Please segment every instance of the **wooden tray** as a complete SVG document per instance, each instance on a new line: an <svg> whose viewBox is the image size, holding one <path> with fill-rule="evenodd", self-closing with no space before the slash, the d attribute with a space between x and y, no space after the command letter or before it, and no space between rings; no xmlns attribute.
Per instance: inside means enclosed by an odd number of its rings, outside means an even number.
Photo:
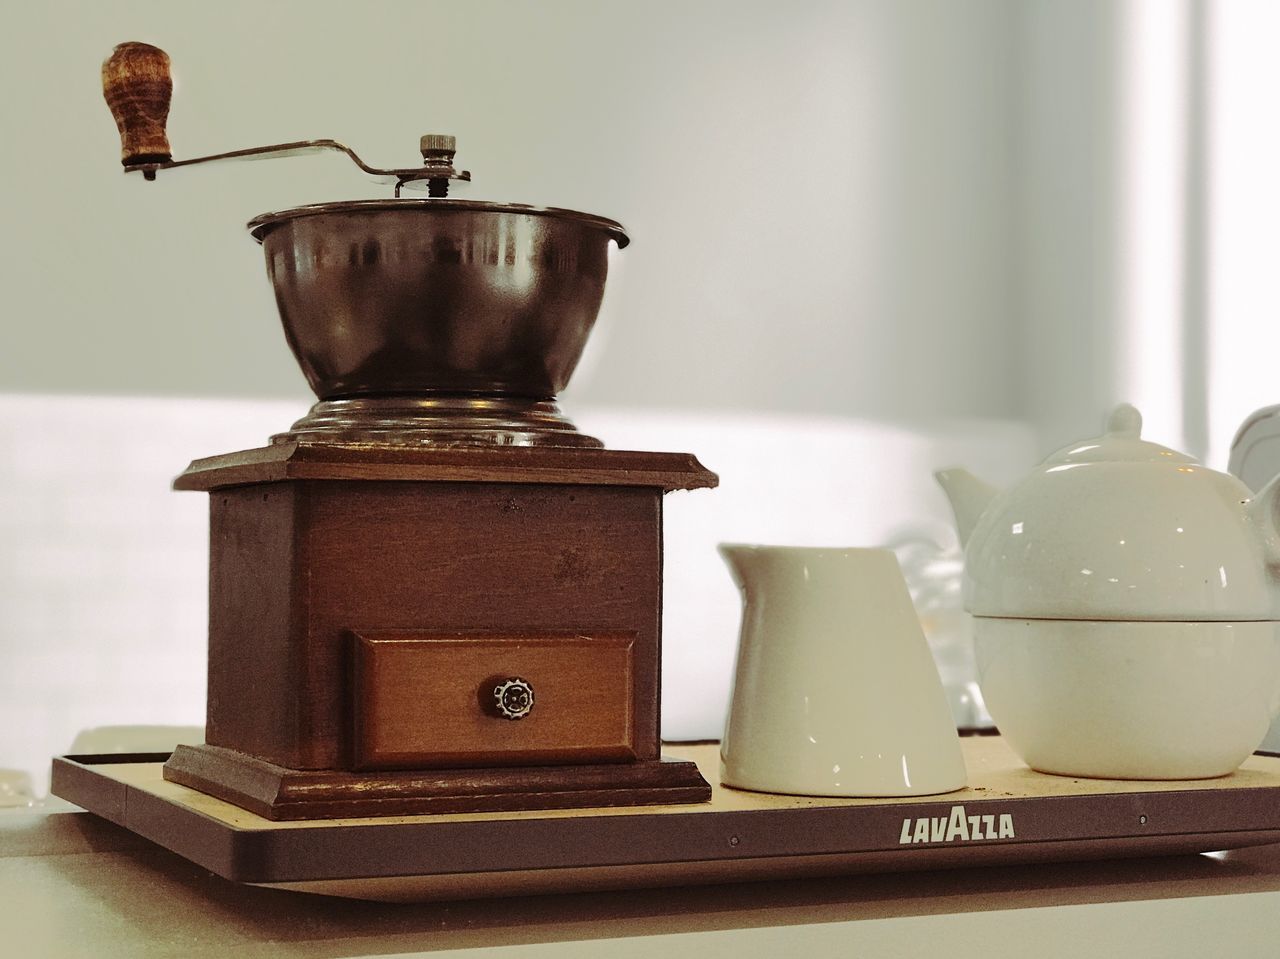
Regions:
<svg viewBox="0 0 1280 959"><path fill-rule="evenodd" d="M535 893L725 882L1036 861L1075 860L1212 851L1280 841L1280 757L1255 755L1230 777L1203 781L1145 782L1075 779L1038 774L1026 768L997 735L962 739L971 786L961 791L922 799L840 799L782 796L715 787L710 803L687 805L275 822L161 778L164 755L71 756L54 759L53 792L230 880L325 894L384 900L458 899ZM696 761L709 782L718 782L717 746L667 746L667 754Z"/></svg>

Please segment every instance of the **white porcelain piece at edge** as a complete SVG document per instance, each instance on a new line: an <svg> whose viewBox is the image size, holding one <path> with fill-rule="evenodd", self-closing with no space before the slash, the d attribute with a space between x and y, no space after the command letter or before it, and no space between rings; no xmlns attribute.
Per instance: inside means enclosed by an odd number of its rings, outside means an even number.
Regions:
<svg viewBox="0 0 1280 959"><path fill-rule="evenodd" d="M1280 707L1280 637L1277 571L1280 566L1280 477L1255 496L1234 477L1202 467L1191 458L1140 439L1140 414L1124 405L1113 413L1106 436L1065 447L1014 488L1002 494L959 469L937 474L952 503L966 553L965 606L973 614L980 685L995 723L1024 761L1039 771L1104 778L1157 779L1205 778L1229 773L1260 744Z"/></svg>
<svg viewBox="0 0 1280 959"><path fill-rule="evenodd" d="M889 550L723 545L719 549L745 598L735 680L721 750L723 784L758 791L820 796L915 796L950 792L965 786L966 774L959 741L939 676L896 559Z"/></svg>

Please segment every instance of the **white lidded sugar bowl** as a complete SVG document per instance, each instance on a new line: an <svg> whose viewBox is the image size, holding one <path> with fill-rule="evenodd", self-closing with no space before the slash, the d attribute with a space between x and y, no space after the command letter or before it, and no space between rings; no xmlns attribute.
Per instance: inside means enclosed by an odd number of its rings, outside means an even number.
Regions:
<svg viewBox="0 0 1280 959"><path fill-rule="evenodd" d="M1072 444L1056 452L1021 482L1001 493L960 469L936 474L950 499L965 552L965 605L973 616L980 685L989 711L1007 741L1029 766L1044 772L1083 777L1135 779L1191 779L1228 775L1259 745L1280 705L1280 477L1256 496L1235 477L1205 468L1191 457L1141 439L1141 415L1125 404L1113 412L1105 436Z"/></svg>

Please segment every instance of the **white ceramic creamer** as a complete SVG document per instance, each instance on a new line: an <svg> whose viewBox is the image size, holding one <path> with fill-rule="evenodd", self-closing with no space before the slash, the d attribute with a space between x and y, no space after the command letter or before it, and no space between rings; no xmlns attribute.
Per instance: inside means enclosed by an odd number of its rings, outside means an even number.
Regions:
<svg viewBox="0 0 1280 959"><path fill-rule="evenodd" d="M723 784L766 792L830 796L915 796L951 791L965 786L966 773L957 735L939 676L894 554L886 550L721 545L720 550L745 598L735 680L721 751Z"/></svg>

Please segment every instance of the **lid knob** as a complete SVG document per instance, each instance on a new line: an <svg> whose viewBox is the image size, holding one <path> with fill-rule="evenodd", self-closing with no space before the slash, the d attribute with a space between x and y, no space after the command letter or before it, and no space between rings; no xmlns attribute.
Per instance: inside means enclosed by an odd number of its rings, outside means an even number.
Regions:
<svg viewBox="0 0 1280 959"><path fill-rule="evenodd" d="M1108 434L1117 434L1130 436L1137 439L1140 435L1142 426L1142 416L1138 409L1130 404L1124 403L1117 406L1111 414L1108 421L1107 430Z"/></svg>

